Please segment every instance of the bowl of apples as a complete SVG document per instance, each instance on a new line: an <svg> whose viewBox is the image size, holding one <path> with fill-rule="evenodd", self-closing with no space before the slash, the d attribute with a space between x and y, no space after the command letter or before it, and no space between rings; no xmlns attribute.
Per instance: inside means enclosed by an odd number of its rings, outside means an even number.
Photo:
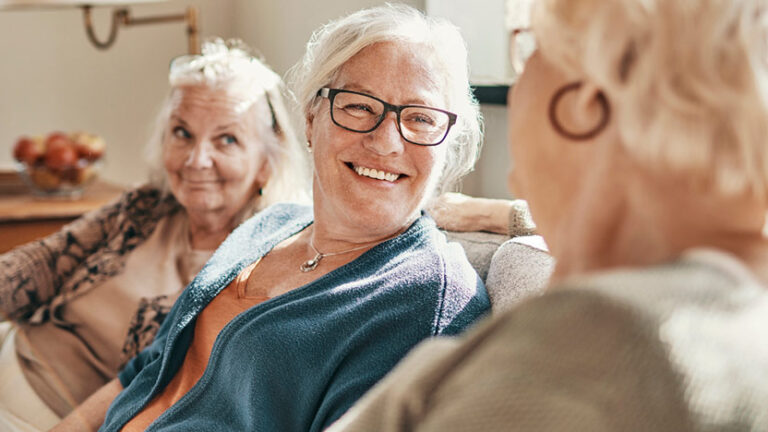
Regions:
<svg viewBox="0 0 768 432"><path fill-rule="evenodd" d="M18 173L34 194L49 197L57 196L62 197L79 197L82 193L85 186L96 178L105 149L105 142L100 136L84 132L78 132L67 134L60 132L53 132L46 136L20 137L15 144L13 154L16 161Z"/></svg>

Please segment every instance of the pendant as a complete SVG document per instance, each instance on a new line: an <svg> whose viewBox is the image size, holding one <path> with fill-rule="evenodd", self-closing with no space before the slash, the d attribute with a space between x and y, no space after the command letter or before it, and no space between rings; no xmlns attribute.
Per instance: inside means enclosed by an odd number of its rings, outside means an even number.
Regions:
<svg viewBox="0 0 768 432"><path fill-rule="evenodd" d="M320 261L323 257L323 255L319 253L315 256L315 257L301 264L300 269L303 272L308 272L312 271L318 266Z"/></svg>

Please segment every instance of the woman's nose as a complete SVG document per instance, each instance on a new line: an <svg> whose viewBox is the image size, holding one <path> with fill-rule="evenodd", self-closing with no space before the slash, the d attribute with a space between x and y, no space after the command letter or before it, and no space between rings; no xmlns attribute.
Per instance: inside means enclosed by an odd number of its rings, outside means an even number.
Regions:
<svg viewBox="0 0 768 432"><path fill-rule="evenodd" d="M404 149L405 143L398 129L396 112L389 112L385 117L381 124L375 130L371 132L367 140L365 140L365 147L379 155L385 155L402 153Z"/></svg>
<svg viewBox="0 0 768 432"><path fill-rule="evenodd" d="M192 148L185 162L187 166L198 169L211 167L213 163L211 151L209 144L205 141L198 141Z"/></svg>

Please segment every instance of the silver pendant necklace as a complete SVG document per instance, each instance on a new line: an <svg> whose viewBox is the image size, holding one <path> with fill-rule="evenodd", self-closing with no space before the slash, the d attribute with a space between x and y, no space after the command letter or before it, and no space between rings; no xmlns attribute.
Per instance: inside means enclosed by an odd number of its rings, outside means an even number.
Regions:
<svg viewBox="0 0 768 432"><path fill-rule="evenodd" d="M310 235L309 244L310 246L316 254L313 258L306 261L300 265L300 270L303 272L309 272L314 270L318 266L320 262L324 257L344 254L365 248L372 247L372 245L366 245L360 246L346 250L337 252L322 253L314 246L312 237Z"/></svg>
<svg viewBox="0 0 768 432"><path fill-rule="evenodd" d="M367 248L371 248L381 243L398 236L401 232L399 231L394 234L379 241L373 244L364 245L345 250L344 251L323 253L319 251L314 245L312 236L310 234L309 245L315 253L314 257L304 262L300 266L300 270L306 273L314 270L319 264L324 257L331 256L340 255L359 250Z"/></svg>

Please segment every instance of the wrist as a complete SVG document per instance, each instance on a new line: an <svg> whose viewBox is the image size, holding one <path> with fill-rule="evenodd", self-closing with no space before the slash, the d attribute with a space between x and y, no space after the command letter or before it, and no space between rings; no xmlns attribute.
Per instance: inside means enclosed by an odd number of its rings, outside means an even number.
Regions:
<svg viewBox="0 0 768 432"><path fill-rule="evenodd" d="M536 230L536 226L532 219L527 202L524 200L519 199L517 200L510 201L510 208L508 216L507 234L511 237L530 235L534 234Z"/></svg>

